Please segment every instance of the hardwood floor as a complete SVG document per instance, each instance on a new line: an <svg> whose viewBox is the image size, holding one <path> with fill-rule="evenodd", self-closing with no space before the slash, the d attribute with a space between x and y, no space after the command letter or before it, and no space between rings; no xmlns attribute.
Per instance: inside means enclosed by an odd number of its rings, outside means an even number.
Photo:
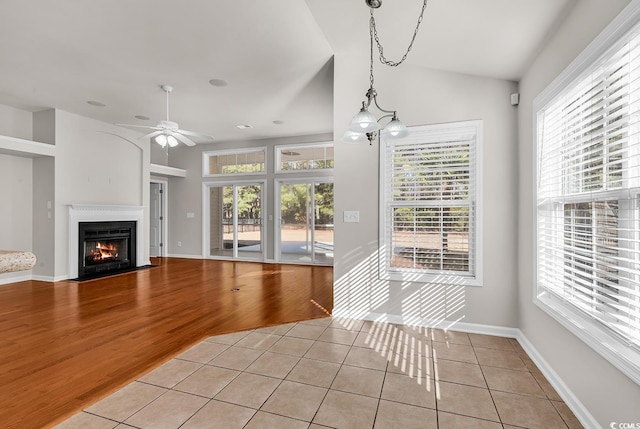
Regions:
<svg viewBox="0 0 640 429"><path fill-rule="evenodd" d="M208 336L235 331L326 316L332 309L332 267L327 267L163 258L154 260L155 267L117 276L80 283L69 281L53 283L30 281L0 286L0 427L25 429L50 427L137 378L144 373Z"/></svg>

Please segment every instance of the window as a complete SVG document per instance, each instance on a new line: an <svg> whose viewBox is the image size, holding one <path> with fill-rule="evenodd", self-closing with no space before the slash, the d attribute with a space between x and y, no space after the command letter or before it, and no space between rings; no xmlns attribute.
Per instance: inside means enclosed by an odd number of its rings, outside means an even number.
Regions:
<svg viewBox="0 0 640 429"><path fill-rule="evenodd" d="M384 171L381 185L383 208L380 234L386 246L381 259L381 277L396 280L407 280L474 285L481 285L481 263L478 251L481 247L478 224L480 212L478 195L480 187L479 151L481 146L482 128L481 120L445 124L414 127L406 138L383 141L382 160Z"/></svg>
<svg viewBox="0 0 640 429"><path fill-rule="evenodd" d="M334 151L332 143L316 143L312 144L289 146L275 146L276 162L276 172L303 171L334 168Z"/></svg>
<svg viewBox="0 0 640 429"><path fill-rule="evenodd" d="M208 177L212 176L233 175L260 174L265 173L265 160L266 148L248 148L237 150L226 150L203 152L203 176Z"/></svg>
<svg viewBox="0 0 640 429"><path fill-rule="evenodd" d="M637 28L623 37L618 35L613 43L600 37L576 61L535 103L537 139L537 232L536 303L640 384L640 218L639 214L640 174L640 36Z"/></svg>

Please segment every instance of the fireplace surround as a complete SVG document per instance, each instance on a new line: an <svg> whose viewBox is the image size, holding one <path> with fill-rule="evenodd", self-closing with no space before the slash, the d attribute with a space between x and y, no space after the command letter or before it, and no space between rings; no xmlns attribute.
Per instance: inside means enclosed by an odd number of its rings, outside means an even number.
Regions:
<svg viewBox="0 0 640 429"><path fill-rule="evenodd" d="M98 205L81 205L75 204L69 206L69 241L68 264L68 278L72 279L102 275L107 268L112 268L126 270L149 265L149 260L145 259L144 244L144 208L140 206ZM82 233L80 229L90 225L88 238L86 232ZM80 264L88 265L88 273L83 271ZM87 257L91 258L92 252L94 261L87 261ZM116 251L113 247L124 246ZM130 238L126 239L122 236L128 234ZM82 243L79 239L83 233ZM131 231L125 232L126 228Z"/></svg>

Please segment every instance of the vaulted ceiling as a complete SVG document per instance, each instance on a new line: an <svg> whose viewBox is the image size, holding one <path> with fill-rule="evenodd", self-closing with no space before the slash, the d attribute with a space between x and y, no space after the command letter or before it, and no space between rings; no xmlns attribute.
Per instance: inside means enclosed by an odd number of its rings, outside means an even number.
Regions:
<svg viewBox="0 0 640 429"><path fill-rule="evenodd" d="M268 2L253 0L1 0L0 5L0 103L31 111L56 108L111 123L153 125L166 118L165 96L159 85L172 84L170 119L187 129L213 135L218 141L315 134L332 131L333 87L333 55L369 55L368 10L363 0L280 0ZM429 0L422 25L408 61L415 66L518 81L548 35L578 0ZM410 40L422 5L422 0L388 0L375 13L385 52L392 59L400 58ZM211 79L225 80L226 86L210 85ZM241 124L249 124L253 128L237 129ZM87 101L105 104L96 107Z"/></svg>

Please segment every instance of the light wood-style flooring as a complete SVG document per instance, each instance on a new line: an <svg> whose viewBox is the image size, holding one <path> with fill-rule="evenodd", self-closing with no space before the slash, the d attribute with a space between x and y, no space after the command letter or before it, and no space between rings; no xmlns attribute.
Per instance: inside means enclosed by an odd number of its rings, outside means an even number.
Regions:
<svg viewBox="0 0 640 429"><path fill-rule="evenodd" d="M80 283L69 281L53 283L30 281L0 286L0 428L49 428L118 389L208 336L271 325L328 316L332 309L332 267L268 264L170 258L153 259L155 267L117 276Z"/></svg>

